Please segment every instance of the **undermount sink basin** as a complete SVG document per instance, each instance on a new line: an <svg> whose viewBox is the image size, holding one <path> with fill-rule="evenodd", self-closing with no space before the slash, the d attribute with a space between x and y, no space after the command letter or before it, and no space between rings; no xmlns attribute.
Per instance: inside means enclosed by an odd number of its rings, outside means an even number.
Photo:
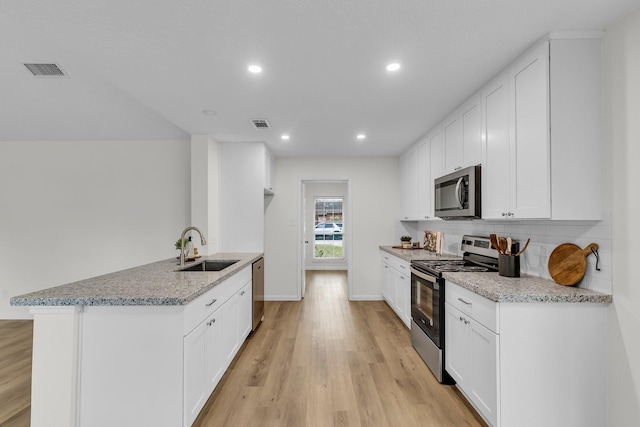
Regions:
<svg viewBox="0 0 640 427"><path fill-rule="evenodd" d="M240 260L206 260L201 262L181 269L180 271L186 272L197 271L204 271L208 272L215 271L220 271L238 262Z"/></svg>

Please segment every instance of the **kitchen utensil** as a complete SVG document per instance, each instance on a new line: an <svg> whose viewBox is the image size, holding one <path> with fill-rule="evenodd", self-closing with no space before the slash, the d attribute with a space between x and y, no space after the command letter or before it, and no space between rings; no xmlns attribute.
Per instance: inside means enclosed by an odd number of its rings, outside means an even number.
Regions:
<svg viewBox="0 0 640 427"><path fill-rule="evenodd" d="M564 286L572 286L579 282L584 276L586 269L586 257L591 253L597 253L598 245L593 242L583 249L576 245L568 243L560 245L554 249L549 258L548 267L549 272L553 280L557 283Z"/></svg>
<svg viewBox="0 0 640 427"><path fill-rule="evenodd" d="M506 238L502 237L500 237L498 238L499 246L499 253L502 254L506 254L507 246L507 242Z"/></svg>
<svg viewBox="0 0 640 427"><path fill-rule="evenodd" d="M507 239L507 250L506 254L508 255L512 255L512 239L513 238L509 237Z"/></svg>
<svg viewBox="0 0 640 427"><path fill-rule="evenodd" d="M490 240L492 247L499 251L499 246L496 234L490 234Z"/></svg>
<svg viewBox="0 0 640 427"><path fill-rule="evenodd" d="M526 249L531 239L529 237L526 242L524 246L516 255L516 256L520 256Z"/></svg>
<svg viewBox="0 0 640 427"><path fill-rule="evenodd" d="M518 256L514 256L505 254L500 254L498 261L498 275L506 277L520 277L520 259Z"/></svg>

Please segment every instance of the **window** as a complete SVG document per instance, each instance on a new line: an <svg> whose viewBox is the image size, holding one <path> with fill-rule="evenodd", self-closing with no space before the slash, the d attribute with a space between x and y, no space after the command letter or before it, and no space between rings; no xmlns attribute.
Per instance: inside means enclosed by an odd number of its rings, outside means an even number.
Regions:
<svg viewBox="0 0 640 427"><path fill-rule="evenodd" d="M334 198L314 198L315 209L314 216L315 220L314 227L314 259L344 259L343 240L343 203L344 199L339 196Z"/></svg>

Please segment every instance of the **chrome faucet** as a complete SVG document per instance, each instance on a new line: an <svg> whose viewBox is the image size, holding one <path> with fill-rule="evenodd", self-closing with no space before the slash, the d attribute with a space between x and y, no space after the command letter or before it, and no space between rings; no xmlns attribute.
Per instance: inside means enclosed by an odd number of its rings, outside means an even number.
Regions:
<svg viewBox="0 0 640 427"><path fill-rule="evenodd" d="M202 245L206 245L207 243L205 238L203 234L197 227L193 226L188 226L190 227L185 228L182 233L180 239L181 246L180 261L180 267L183 268L185 264L185 260L184 241L185 236L188 231L193 230L197 231L200 235L201 239L201 243Z"/></svg>

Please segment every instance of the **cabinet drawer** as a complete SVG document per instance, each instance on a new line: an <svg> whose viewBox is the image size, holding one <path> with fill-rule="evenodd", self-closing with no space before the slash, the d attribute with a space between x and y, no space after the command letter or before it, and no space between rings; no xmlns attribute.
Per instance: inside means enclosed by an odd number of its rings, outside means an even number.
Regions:
<svg viewBox="0 0 640 427"><path fill-rule="evenodd" d="M406 261L395 256L391 255L387 253L383 253L382 259L384 263L388 264L392 268L400 272L405 274L410 275L410 268L409 270L410 263Z"/></svg>
<svg viewBox="0 0 640 427"><path fill-rule="evenodd" d="M458 285L450 281L446 281L445 290L445 301L495 333L499 333L499 328L497 303L481 296Z"/></svg>
<svg viewBox="0 0 640 427"><path fill-rule="evenodd" d="M251 266L249 266L218 284L208 291L191 302L185 307L184 318L184 334L185 336L217 309L248 282L251 281L252 276Z"/></svg>

